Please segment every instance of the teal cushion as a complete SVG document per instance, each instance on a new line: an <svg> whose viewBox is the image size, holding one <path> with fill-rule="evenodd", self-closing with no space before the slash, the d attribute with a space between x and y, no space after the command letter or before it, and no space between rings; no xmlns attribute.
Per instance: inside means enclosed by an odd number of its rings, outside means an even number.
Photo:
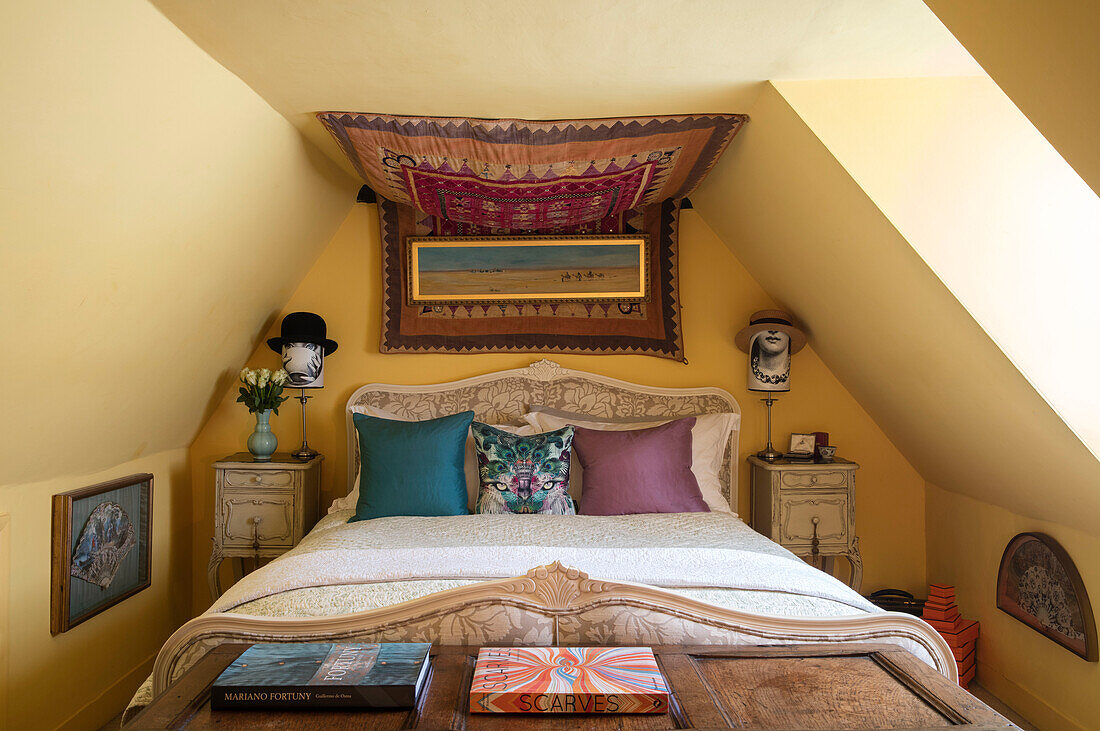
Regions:
<svg viewBox="0 0 1100 731"><path fill-rule="evenodd" d="M438 516L467 514L467 495L463 465L465 442L475 412L468 411L425 421L399 421L358 414L352 416L359 438L361 461L361 474L356 513L348 522L391 516Z"/></svg>

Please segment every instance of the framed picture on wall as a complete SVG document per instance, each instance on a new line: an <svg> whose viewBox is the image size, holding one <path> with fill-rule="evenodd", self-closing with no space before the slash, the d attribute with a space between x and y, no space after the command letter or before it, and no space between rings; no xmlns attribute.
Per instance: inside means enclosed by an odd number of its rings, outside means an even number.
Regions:
<svg viewBox="0 0 1100 731"><path fill-rule="evenodd" d="M1053 641L1090 662L1100 661L1094 615L1084 583L1072 559L1062 546L1051 536L1036 532L1025 532L1017 535L1010 540L1002 556L998 572L996 595L998 608Z"/></svg>
<svg viewBox="0 0 1100 731"><path fill-rule="evenodd" d="M51 603L51 632L56 636L148 587L151 582L151 519L153 474L143 473L59 494L53 496Z"/></svg>
<svg viewBox="0 0 1100 731"><path fill-rule="evenodd" d="M649 235L590 235L586 236L479 237L408 237L408 302L421 305L580 302L636 302L649 300Z"/></svg>

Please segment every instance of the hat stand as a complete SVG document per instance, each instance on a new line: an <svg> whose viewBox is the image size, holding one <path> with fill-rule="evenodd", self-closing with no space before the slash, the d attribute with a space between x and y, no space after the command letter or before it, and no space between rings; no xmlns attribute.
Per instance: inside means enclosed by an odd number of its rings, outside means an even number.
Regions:
<svg viewBox="0 0 1100 731"><path fill-rule="evenodd" d="M767 397L759 400L767 406L767 444L765 449L757 453L758 457L764 460L770 461L779 460L784 454L774 449L771 438L772 432L772 406L777 400L770 392Z"/></svg>
<svg viewBox="0 0 1100 731"><path fill-rule="evenodd" d="M296 397L301 402L301 419L302 443L298 450L292 453L293 457L300 460L307 461L316 457L319 453L309 447L307 439L306 426L306 409L307 401L313 397L306 394L306 388L301 388L301 395Z"/></svg>

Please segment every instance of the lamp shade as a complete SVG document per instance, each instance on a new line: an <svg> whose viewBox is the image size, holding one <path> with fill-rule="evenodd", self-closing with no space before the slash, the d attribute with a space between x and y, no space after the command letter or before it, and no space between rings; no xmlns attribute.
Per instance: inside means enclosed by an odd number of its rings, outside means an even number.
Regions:
<svg viewBox="0 0 1100 731"><path fill-rule="evenodd" d="M322 388L324 371L324 348L322 344L307 342L293 342L283 341L282 346L282 360L283 368L288 374L287 386L294 388Z"/></svg>
<svg viewBox="0 0 1100 731"><path fill-rule="evenodd" d="M747 377L747 386L750 391L767 392L786 392L790 390L791 340L788 334L780 330L761 330L751 337L749 345L749 365Z"/></svg>

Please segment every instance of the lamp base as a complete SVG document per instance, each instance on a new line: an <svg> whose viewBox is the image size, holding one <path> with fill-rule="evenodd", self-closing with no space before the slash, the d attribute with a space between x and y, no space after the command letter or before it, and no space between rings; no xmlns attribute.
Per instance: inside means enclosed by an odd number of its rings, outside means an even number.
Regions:
<svg viewBox="0 0 1100 731"><path fill-rule="evenodd" d="M768 461L774 461L783 458L784 454L776 450L769 445L767 448L757 453L757 456L761 459Z"/></svg>
<svg viewBox="0 0 1100 731"><path fill-rule="evenodd" d="M299 460L308 461L318 456L319 452L308 447L308 445L303 444L300 448L291 454L291 456Z"/></svg>

